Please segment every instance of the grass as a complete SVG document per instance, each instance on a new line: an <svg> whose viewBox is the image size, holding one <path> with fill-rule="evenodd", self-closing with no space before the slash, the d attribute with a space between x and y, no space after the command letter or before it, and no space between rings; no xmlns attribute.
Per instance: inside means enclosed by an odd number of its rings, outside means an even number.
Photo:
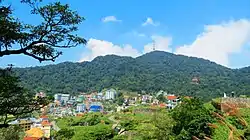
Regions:
<svg viewBox="0 0 250 140"><path fill-rule="evenodd" d="M212 139L217 140L228 140L229 132L229 128L219 123L215 123L216 127L217 125L218 127L214 129L214 133Z"/></svg>

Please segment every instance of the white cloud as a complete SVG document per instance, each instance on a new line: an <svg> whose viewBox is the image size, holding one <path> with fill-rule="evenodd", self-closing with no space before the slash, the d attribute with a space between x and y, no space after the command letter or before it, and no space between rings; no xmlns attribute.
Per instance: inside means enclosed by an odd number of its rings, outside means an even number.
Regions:
<svg viewBox="0 0 250 140"><path fill-rule="evenodd" d="M153 40L156 50L170 52L174 52L175 54L179 54L196 57L207 59L209 60L225 66L230 66L229 58L231 54L236 53L242 53L243 47L247 45L250 41L250 20L241 19L241 20L225 22L221 24L215 25L208 25L204 27L204 31L196 37L193 43L184 45L178 47L174 50L171 49L172 42L172 38L169 36L152 36L151 39ZM111 42L106 41L104 40L90 39L87 44L87 48L89 51L89 53L85 54L81 60L82 61L88 61L98 56L102 56L110 54L125 56L129 56L136 57L145 53L153 51L153 43L149 43L145 45L143 50L138 50L130 45L115 45ZM140 37L146 36L135 31L130 35L142 36Z"/></svg>
<svg viewBox="0 0 250 140"><path fill-rule="evenodd" d="M119 20L114 16L108 16L103 18L102 17L102 22L121 22L121 20Z"/></svg>
<svg viewBox="0 0 250 140"><path fill-rule="evenodd" d="M217 25L209 25L205 26L204 31L204 32L197 36L196 40L191 44L187 45L184 45L176 49L176 54L180 54L202 58L210 60L222 65L226 66L230 66L229 59L229 55L233 53L240 53L243 46L249 41L250 41L250 22L249 20L241 19L243 20L231 21Z"/></svg>
<svg viewBox="0 0 250 140"><path fill-rule="evenodd" d="M153 43L150 43L144 46L144 51L142 52L147 53L153 51L153 48L155 48L155 50L168 52L172 52L172 49L168 46L170 46L172 42L172 38L171 37L157 36L152 36Z"/></svg>
<svg viewBox="0 0 250 140"><path fill-rule="evenodd" d="M90 39L87 44L87 49L89 49L90 53L89 53L83 57L80 61L90 61L94 59L95 57L99 56L103 56L111 54L113 54L121 56L127 56L136 57L140 55L140 53L130 45L122 45L124 46L115 45L112 43L107 41L94 39Z"/></svg>
<svg viewBox="0 0 250 140"><path fill-rule="evenodd" d="M159 26L159 23L154 21L153 20L151 17L148 17L144 23L143 22L142 26L152 25L155 26Z"/></svg>

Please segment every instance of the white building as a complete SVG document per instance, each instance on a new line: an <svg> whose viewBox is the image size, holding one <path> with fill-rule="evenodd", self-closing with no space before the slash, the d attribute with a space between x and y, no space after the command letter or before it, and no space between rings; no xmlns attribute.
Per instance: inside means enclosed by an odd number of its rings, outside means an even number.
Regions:
<svg viewBox="0 0 250 140"><path fill-rule="evenodd" d="M68 94L55 94L55 96L54 97L56 101L58 101L62 102L62 100L65 104L70 98L70 95Z"/></svg>
<svg viewBox="0 0 250 140"><path fill-rule="evenodd" d="M85 105L83 104L77 104L76 111L77 113L82 112L86 111L85 110Z"/></svg>
<svg viewBox="0 0 250 140"><path fill-rule="evenodd" d="M117 94L116 90L112 89L110 89L106 91L105 94L105 98L106 100L110 100L115 99L115 98Z"/></svg>
<svg viewBox="0 0 250 140"><path fill-rule="evenodd" d="M42 92L36 93L36 96L34 97L46 97L46 93Z"/></svg>
<svg viewBox="0 0 250 140"><path fill-rule="evenodd" d="M180 98L174 95L167 95L167 107L168 109L172 109L176 107L180 102L181 104L181 102Z"/></svg>
<svg viewBox="0 0 250 140"><path fill-rule="evenodd" d="M97 95L97 99L100 100L104 99L103 98L103 93L101 92L100 91Z"/></svg>

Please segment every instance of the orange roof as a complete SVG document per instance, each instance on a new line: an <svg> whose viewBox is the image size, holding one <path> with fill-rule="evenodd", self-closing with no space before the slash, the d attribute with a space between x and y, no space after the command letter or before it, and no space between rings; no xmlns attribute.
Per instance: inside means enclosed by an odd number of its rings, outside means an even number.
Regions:
<svg viewBox="0 0 250 140"><path fill-rule="evenodd" d="M168 95L167 98L169 100L173 100L178 98L174 95Z"/></svg>
<svg viewBox="0 0 250 140"><path fill-rule="evenodd" d="M158 105L161 107L166 107L166 104L162 103Z"/></svg>
<svg viewBox="0 0 250 140"><path fill-rule="evenodd" d="M49 121L48 120L44 120L40 123L44 126L48 126L51 125Z"/></svg>
<svg viewBox="0 0 250 140"><path fill-rule="evenodd" d="M39 140L39 138L31 137L25 137L24 140Z"/></svg>
<svg viewBox="0 0 250 140"><path fill-rule="evenodd" d="M39 117L41 118L48 118L48 116L44 115L42 116Z"/></svg>
<svg viewBox="0 0 250 140"><path fill-rule="evenodd" d="M26 133L28 137L38 138L42 138L44 136L44 132L39 128L33 128L27 131L26 132Z"/></svg>

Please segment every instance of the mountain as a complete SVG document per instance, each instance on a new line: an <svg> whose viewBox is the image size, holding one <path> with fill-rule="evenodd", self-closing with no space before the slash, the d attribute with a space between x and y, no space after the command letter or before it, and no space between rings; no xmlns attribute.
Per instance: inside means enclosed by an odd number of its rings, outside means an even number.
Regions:
<svg viewBox="0 0 250 140"><path fill-rule="evenodd" d="M78 63L66 62L55 65L50 65L37 67L21 68L16 68L15 71L20 77L26 87L33 90L44 90L52 94L59 93L70 93L72 94L80 92L100 91L105 88L115 88L128 91L134 91L138 92L145 91L148 93L156 92L160 90L165 90L173 94L195 96L205 99L210 99L215 97L222 96L224 92L229 93L233 91L238 95L241 94L250 94L250 72L250 68L236 69L230 69L210 61L198 58L172 54L170 53L158 51L155 51L136 58L126 57L111 55L97 57L93 61L89 62Z"/></svg>

